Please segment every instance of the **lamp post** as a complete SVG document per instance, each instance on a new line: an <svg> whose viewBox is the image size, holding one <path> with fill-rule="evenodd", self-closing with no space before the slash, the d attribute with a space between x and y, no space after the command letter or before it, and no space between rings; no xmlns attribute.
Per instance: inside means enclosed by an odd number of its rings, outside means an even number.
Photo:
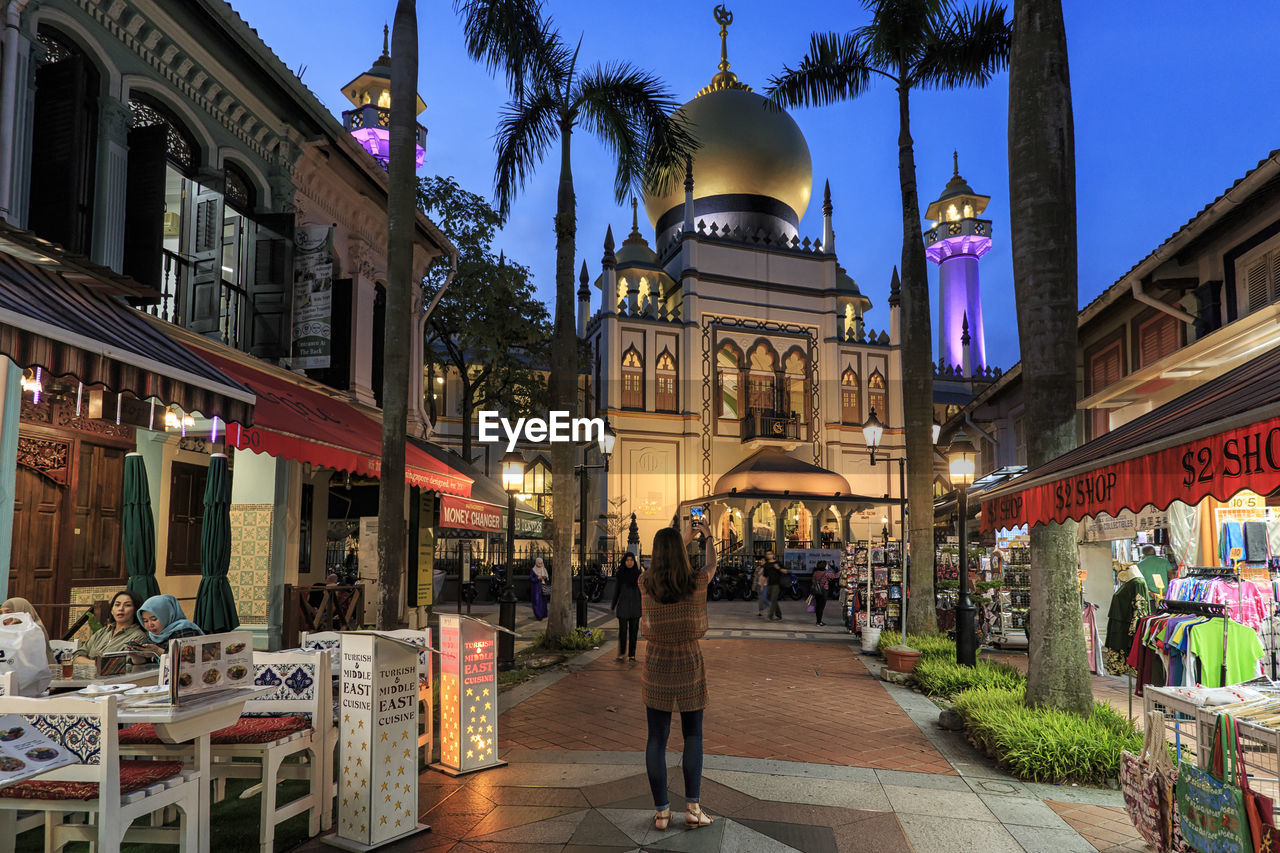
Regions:
<svg viewBox="0 0 1280 853"><path fill-rule="evenodd" d="M910 588L908 562L906 562L906 456L889 457L884 455L883 460L889 462L897 462L897 491L902 497L901 508L902 530L901 534L902 546L899 557L902 562L902 644L906 645L906 605L908 605L908 592ZM884 426L876 415L876 410L872 409L867 417L867 423L863 423L863 438L872 454L871 466L876 466L876 454L884 434ZM933 443L937 444L941 425L933 420ZM888 517L884 521L884 548L888 549Z"/></svg>
<svg viewBox="0 0 1280 853"><path fill-rule="evenodd" d="M947 451L951 483L958 490L959 592L956 607L957 663L972 667L976 665L977 640L974 618L975 608L970 600L969 577L967 554L967 490L974 480L976 467L976 450L962 429L955 434Z"/></svg>
<svg viewBox="0 0 1280 853"><path fill-rule="evenodd" d="M513 588L516 496L523 486L525 462L518 452L510 451L502 459L502 484L508 495L506 567L506 575L503 592L500 597L499 625L507 630L498 633L498 670L507 671L514 667L514 640L516 599Z"/></svg>
<svg viewBox="0 0 1280 853"><path fill-rule="evenodd" d="M606 423L603 431L597 443L598 449L604 461L600 464L590 465L584 463L575 467L575 471L579 477L580 487L580 512L579 559L575 597L576 611L576 626L580 628L587 626L587 600L583 591L583 576L586 566L586 550L588 534L588 484L587 471L594 469L608 470L608 461L616 441L616 434L610 425Z"/></svg>

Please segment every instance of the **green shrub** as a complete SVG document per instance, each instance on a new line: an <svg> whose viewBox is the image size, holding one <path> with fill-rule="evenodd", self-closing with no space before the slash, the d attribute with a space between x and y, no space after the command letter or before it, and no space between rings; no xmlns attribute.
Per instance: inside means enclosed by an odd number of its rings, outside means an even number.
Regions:
<svg viewBox="0 0 1280 853"><path fill-rule="evenodd" d="M954 700L955 709L965 721L975 745L1020 779L1028 781L1059 783L1068 782L1101 785L1118 777L1120 750L1141 753L1143 738L1130 721L1104 703L1097 701L1094 714L1089 719L1050 709L1031 709L1024 705L1025 687L1014 690L981 688L962 692Z"/></svg>
<svg viewBox="0 0 1280 853"><path fill-rule="evenodd" d="M909 635L907 644L921 652L922 659L943 658L955 659L956 650L954 641L942 635ZM901 642L901 635L895 631L882 631L877 649L880 655L884 656L884 649L890 646L897 645Z"/></svg>
<svg viewBox="0 0 1280 853"><path fill-rule="evenodd" d="M533 643L535 647L549 650L580 651L590 650L603 644L604 636L603 630L583 627L576 629L564 637L556 644L549 644L545 631L539 633L535 638Z"/></svg>
<svg viewBox="0 0 1280 853"><path fill-rule="evenodd" d="M922 657L913 674L917 685L928 695L948 698L975 688L995 688L1015 691L1025 685L1025 675L1009 665L979 659L975 668L956 664L952 645L952 655L948 657Z"/></svg>

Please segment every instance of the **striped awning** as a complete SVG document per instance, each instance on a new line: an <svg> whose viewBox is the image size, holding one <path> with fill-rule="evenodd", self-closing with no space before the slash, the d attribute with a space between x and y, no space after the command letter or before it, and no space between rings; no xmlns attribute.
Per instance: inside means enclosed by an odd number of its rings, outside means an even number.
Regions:
<svg viewBox="0 0 1280 853"><path fill-rule="evenodd" d="M67 263L56 257L19 256L8 243L0 243L0 352L24 369L39 367L49 378L64 377L142 399L157 398L166 405L175 405L187 412L251 425L254 399L253 393L168 336L144 315L111 297L109 282L98 281L85 267Z"/></svg>

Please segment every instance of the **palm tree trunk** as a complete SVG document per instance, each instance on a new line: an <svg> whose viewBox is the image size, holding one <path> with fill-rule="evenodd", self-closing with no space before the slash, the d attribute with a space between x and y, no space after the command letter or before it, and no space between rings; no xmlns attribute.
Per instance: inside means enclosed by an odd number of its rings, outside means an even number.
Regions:
<svg viewBox="0 0 1280 853"><path fill-rule="evenodd" d="M1009 157L1012 248L1028 443L1028 465L1034 468L1076 447L1077 261L1073 120L1065 29L1059 0L1021 0L1016 4L1010 63L1009 126ZM1030 662L1026 698L1029 705L1054 707L1087 716L1093 712L1093 701L1086 661L1078 588L1075 522L1034 526L1031 531L1032 564Z"/></svg>
<svg viewBox="0 0 1280 853"><path fill-rule="evenodd" d="M415 107L418 70L416 7L414 0L399 0L393 22L391 86L392 91L388 204L388 229L387 316L385 327L382 451L379 495L377 628L395 629L400 623L400 583L406 569L405 479L405 450L407 423L412 292L412 256L415 220Z"/></svg>
<svg viewBox="0 0 1280 853"><path fill-rule="evenodd" d="M576 232L576 203L571 166L571 148L572 124L564 121L561 126L561 167L554 227L556 239L556 294L551 359L551 409L576 415L577 345L574 310L574 263ZM551 445L553 529L553 577L547 634L549 640L571 633L572 567L574 504L574 446L568 442Z"/></svg>
<svg viewBox="0 0 1280 853"><path fill-rule="evenodd" d="M931 321L927 271L920 217L909 110L909 87L901 82L898 89L900 118L899 163L903 219L903 241L901 267L901 326L902 404L905 428L910 567L909 584L908 633L932 634L937 632L933 573L934 555L933 522L933 374ZM899 80L906 80L906 69L900 69Z"/></svg>

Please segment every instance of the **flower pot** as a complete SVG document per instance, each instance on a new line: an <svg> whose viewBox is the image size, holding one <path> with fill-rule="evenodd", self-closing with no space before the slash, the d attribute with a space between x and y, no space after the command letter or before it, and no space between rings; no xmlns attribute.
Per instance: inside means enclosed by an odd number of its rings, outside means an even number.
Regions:
<svg viewBox="0 0 1280 853"><path fill-rule="evenodd" d="M892 646L885 649L887 665L890 670L905 673L913 672L921 657L921 652L910 647L898 646Z"/></svg>
<svg viewBox="0 0 1280 853"><path fill-rule="evenodd" d="M878 647L881 630L880 628L862 627L862 651L865 653L876 653Z"/></svg>

